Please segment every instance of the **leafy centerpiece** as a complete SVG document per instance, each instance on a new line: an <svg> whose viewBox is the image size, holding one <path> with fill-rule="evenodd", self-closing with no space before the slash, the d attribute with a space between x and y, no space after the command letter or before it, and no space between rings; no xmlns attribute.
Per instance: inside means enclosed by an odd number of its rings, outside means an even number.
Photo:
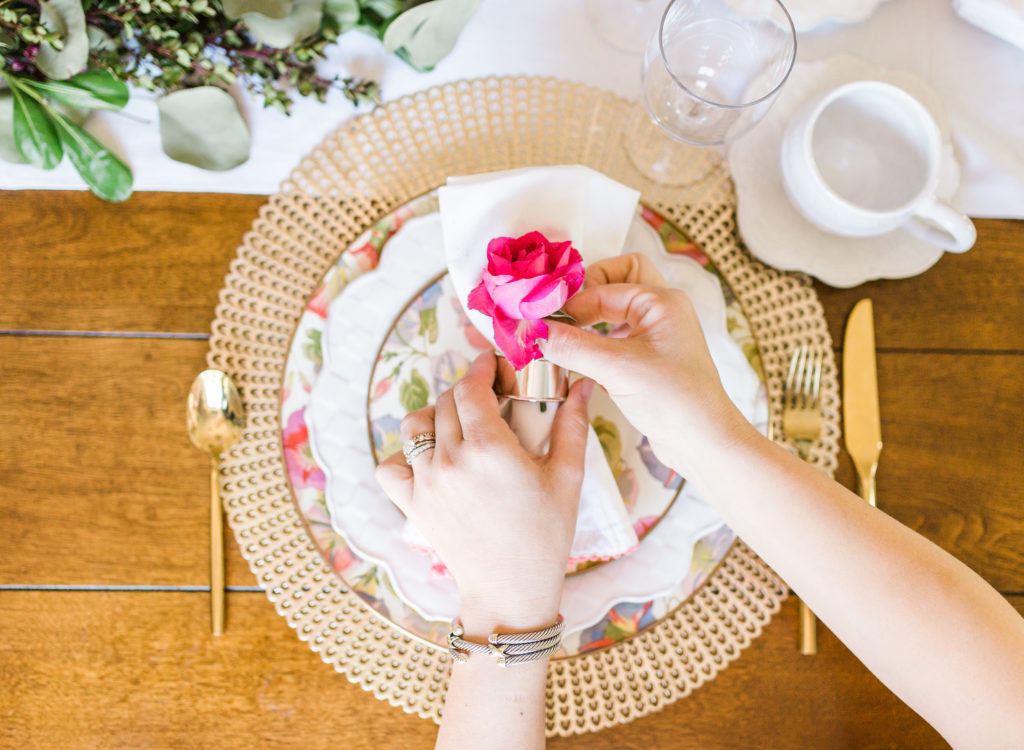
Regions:
<svg viewBox="0 0 1024 750"><path fill-rule="evenodd" d="M325 75L317 68L327 48L347 32L357 30L372 35L416 69L428 70L451 51L461 30L478 7L478 0L105 0L0 0L0 158L52 170L66 155L93 192L108 200L125 200L132 191L132 172L110 147L101 143L81 127L91 110L121 110L129 100L131 86L159 93L160 138L165 152L172 158L204 169L228 170L249 158L249 129L228 87L246 89L269 106L290 114L293 93L324 100L333 88L358 105L380 100L376 83L351 77Z"/></svg>

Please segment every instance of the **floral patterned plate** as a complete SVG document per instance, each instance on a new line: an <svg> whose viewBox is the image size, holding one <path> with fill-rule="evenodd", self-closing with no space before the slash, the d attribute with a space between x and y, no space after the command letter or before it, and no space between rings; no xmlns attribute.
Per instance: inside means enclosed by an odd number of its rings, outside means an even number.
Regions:
<svg viewBox="0 0 1024 750"><path fill-rule="evenodd" d="M312 386L323 364L322 343L328 301L339 294L349 280L372 268L389 238L403 225L415 235L417 223L407 221L436 211L436 202L432 195L414 201L385 218L355 244L328 273L322 286L314 295L296 333L288 360L282 402L285 457L297 503L317 544L345 581L381 614L410 632L441 644L449 621L426 608L410 606L400 595L387 561L366 559L354 551L335 528L345 528L336 517L333 529L325 493L327 478L310 445L306 419ZM404 299L414 299L387 318L368 363L373 376L369 407L373 423L373 451L384 455L397 446L397 420L407 407L414 407L456 378L482 342L465 329L443 281L430 283L436 275L417 278L415 287ZM630 586L615 600L590 605L593 613L577 621L576 632L566 639L564 655L611 643L651 623L686 599L724 556L734 537L697 498L685 495L675 504L690 508L687 513L669 514L638 550L646 557L673 557L676 569L657 596L629 596ZM601 415L610 405L595 398L592 415L610 455L618 454L619 477L627 502L639 500L641 482L656 486L670 505L682 481L659 464L645 461L643 440L620 429L621 414ZM699 249L657 215L645 209L641 213L646 229L667 249L702 264L722 304L722 326L742 348L754 371L760 370L757 351L739 307ZM433 326L439 331L459 331L461 345L421 355L410 353L410 337L430 343ZM692 554L683 555L673 547L678 536L667 522L688 516L706 521L703 528L690 523ZM593 579L590 586L604 588L622 579L620 560L576 578ZM362 457L372 467L366 414L367 394L362 394L363 413L350 415L354 424L361 423ZM343 296L362 297L374 277L391 273L385 267L350 285ZM762 392L751 401L757 406L751 421L766 422L767 408ZM361 317L369 320L380 317L371 300ZM423 583L432 588L446 581L429 575L429 565ZM377 349L391 367L383 367L376 361ZM643 516L649 525L661 515L657 512ZM379 346L386 339L401 346ZM659 508L649 501L636 506ZM429 374L411 377L420 368ZM623 452L633 454L627 462L622 459Z"/></svg>

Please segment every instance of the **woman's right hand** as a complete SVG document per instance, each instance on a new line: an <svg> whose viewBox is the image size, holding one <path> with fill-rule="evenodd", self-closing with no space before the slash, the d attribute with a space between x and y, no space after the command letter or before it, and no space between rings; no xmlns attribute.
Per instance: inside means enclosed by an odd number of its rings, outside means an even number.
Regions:
<svg viewBox="0 0 1024 750"><path fill-rule="evenodd" d="M648 258L635 254L609 258L588 267L584 289L566 303L565 310L581 327L600 322L628 324L629 334L624 338L610 338L557 321L549 321L549 340L540 344L546 359L592 378L606 390L625 415L649 440L660 461L687 475L694 470L707 450L727 446L747 433L752 428L729 400L707 347L697 315L686 293L669 287Z"/></svg>

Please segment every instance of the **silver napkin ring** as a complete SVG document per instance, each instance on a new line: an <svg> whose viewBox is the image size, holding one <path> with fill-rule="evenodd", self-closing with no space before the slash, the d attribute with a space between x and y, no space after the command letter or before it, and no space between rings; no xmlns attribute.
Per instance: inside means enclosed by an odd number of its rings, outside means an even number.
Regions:
<svg viewBox="0 0 1024 750"><path fill-rule="evenodd" d="M564 626L564 618L560 613L557 620L553 625L541 630L527 633L494 633L489 636L487 644L477 643L463 639L464 630L458 618L452 622L452 629L447 638L449 654L455 663L467 663L471 654L489 654L495 657L499 665L507 667L537 661L553 655L561 646L561 639Z"/></svg>
<svg viewBox="0 0 1024 750"><path fill-rule="evenodd" d="M410 464L413 459L426 451L434 448L436 444L436 436L434 432L425 432L413 436L404 443L402 450L407 464Z"/></svg>
<svg viewBox="0 0 1024 750"><path fill-rule="evenodd" d="M566 400L569 389L569 371L546 360L542 359L531 361L523 368L517 371L500 352L496 350L497 360L497 371L495 385L495 390L498 396L524 401L539 402L561 402Z"/></svg>

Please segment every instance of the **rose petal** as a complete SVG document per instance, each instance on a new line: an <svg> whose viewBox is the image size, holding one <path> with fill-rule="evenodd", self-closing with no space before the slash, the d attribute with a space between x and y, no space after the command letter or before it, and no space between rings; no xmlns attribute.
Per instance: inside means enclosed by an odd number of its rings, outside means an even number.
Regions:
<svg viewBox="0 0 1024 750"><path fill-rule="evenodd" d="M539 285L543 283L546 277L538 277L514 280L491 289L491 297L498 308L508 317L515 319L519 319L523 317L520 311L520 303L525 298Z"/></svg>
<svg viewBox="0 0 1024 750"><path fill-rule="evenodd" d="M502 315L499 309L493 320L493 327L495 338L495 343L515 369L519 370L526 366L529 362L541 358L542 354L537 344L537 339L545 339L548 334L548 326L543 320L515 320Z"/></svg>
<svg viewBox="0 0 1024 750"><path fill-rule="evenodd" d="M555 268L560 268L569 265L573 262L572 254L576 252L570 242L552 244L549 251L552 258L555 259Z"/></svg>
<svg viewBox="0 0 1024 750"><path fill-rule="evenodd" d="M479 311L488 316L493 316L495 311L495 305L488 291L484 282L480 282L469 294L467 300L467 305L470 309Z"/></svg>
<svg viewBox="0 0 1024 750"><path fill-rule="evenodd" d="M558 279L550 276L543 279L532 292L522 299L519 305L519 313L523 319L540 319L552 314L562 308L568 298L568 285L564 279Z"/></svg>

